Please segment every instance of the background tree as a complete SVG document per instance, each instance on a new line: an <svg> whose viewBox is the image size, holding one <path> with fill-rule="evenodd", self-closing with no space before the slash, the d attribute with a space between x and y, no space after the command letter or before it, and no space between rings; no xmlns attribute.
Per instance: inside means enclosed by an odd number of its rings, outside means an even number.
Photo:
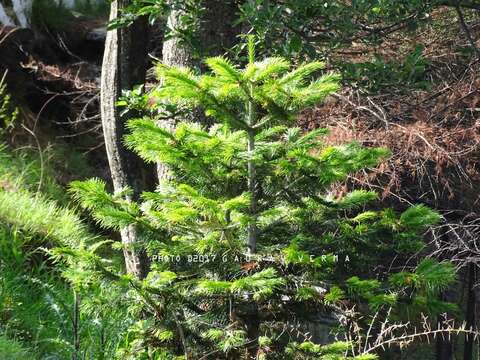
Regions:
<svg viewBox="0 0 480 360"><path fill-rule="evenodd" d="M207 55L219 55L234 46L236 36L238 32L237 27L233 25L237 8L235 1L223 1L209 0L189 2L170 0L166 28L166 34L162 49L162 64L169 66L175 66L191 68L196 68L200 66L199 57ZM185 114L191 121L206 122L202 110L198 109L190 114ZM165 164L157 163L157 176L160 181L168 178L168 170ZM173 119L159 120L159 126L169 129L174 129Z"/></svg>
<svg viewBox="0 0 480 360"><path fill-rule="evenodd" d="M193 15L189 17L184 5L190 3L181 4L176 1L170 1L170 10L167 19L167 35L163 43L162 50L162 63L169 66L194 67L194 49L193 38L198 37L198 24L191 27L192 23L199 21L199 16ZM157 163L157 176L160 181L168 179L169 175L169 171L166 165L162 163ZM158 126L167 129L173 129L174 125L171 119L158 120ZM198 121L201 120L199 114L195 114ZM190 22L185 21L185 19L190 19ZM189 34L188 38L185 34Z"/></svg>
<svg viewBox="0 0 480 360"><path fill-rule="evenodd" d="M107 33L102 69L101 84L101 114L103 131L114 191L119 191L128 187L133 191L125 195L128 200L135 200L145 186L145 179L150 175L145 173L143 164L137 156L124 147L123 140L126 122L131 116L130 111L122 111L117 105L123 90L131 89L136 85L143 84L145 80L146 69L148 34L147 18L139 17L131 25L114 28ZM147 265L141 253L135 247L139 240L136 228L132 225L121 229L121 235L122 241L125 246L124 253L127 270L139 277L144 277ZM131 3L127 0L116 0L111 3L110 21L114 21L119 18L122 11Z"/></svg>

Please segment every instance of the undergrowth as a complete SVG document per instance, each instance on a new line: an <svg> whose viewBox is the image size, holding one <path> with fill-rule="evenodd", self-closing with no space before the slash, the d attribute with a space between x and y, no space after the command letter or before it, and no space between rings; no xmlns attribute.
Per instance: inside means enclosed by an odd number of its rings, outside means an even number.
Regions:
<svg viewBox="0 0 480 360"><path fill-rule="evenodd" d="M81 308L75 310L74 293L70 283L64 277L62 264L54 264L48 252L56 246L81 247L96 238L73 209L68 208L69 200L63 185L79 174L89 176L91 171L82 155L68 148L67 144L42 144L42 140L33 142L33 146L26 141L6 144L7 136L29 126L22 123L8 97L8 106L0 106L0 223L0 360L64 359L71 358L72 354L83 352L85 358L96 358L97 353L105 353L106 357L115 351L116 342L104 339L109 334L127 320L117 316L114 321L108 321L122 306L110 311L108 306L112 304L111 294L95 295L97 304L93 305L86 300L81 302ZM82 325L75 329L72 320L76 310ZM75 331L82 339L81 348L75 348ZM118 335L112 334L108 338L117 339ZM7 93L4 86L1 93ZM0 99L0 105L7 103ZM116 294L120 300L122 294Z"/></svg>
<svg viewBox="0 0 480 360"><path fill-rule="evenodd" d="M9 360L13 359L18 360L26 360L30 359L29 354L29 349L24 348L19 342L12 340L1 334L0 335L0 360Z"/></svg>

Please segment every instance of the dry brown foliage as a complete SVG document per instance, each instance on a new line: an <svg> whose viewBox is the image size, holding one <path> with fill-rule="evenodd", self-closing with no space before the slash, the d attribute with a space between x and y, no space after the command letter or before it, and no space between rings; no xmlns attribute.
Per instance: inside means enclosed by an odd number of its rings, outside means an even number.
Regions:
<svg viewBox="0 0 480 360"><path fill-rule="evenodd" d="M350 57L343 52L340 56L351 61L364 61L374 51L388 59L407 53L417 44L423 44L425 57L429 63L430 87L428 91L412 89L392 90L376 95L370 95L363 91L347 86L342 92L322 106L304 114L300 122L305 128L326 127L331 130L326 142L333 144L356 141L368 146L381 146L391 150L392 156L371 172L359 174L351 178L351 183L372 188L381 192L384 198L396 204L422 202L440 210L459 210L459 214L470 213L480 202L480 192L477 185L480 180L479 162L480 158L480 59L465 56L459 49L469 45L454 16L447 9L435 13L432 23L413 33L395 33L380 48L362 52L358 48ZM478 17L468 23L473 37L480 39L480 21Z"/></svg>

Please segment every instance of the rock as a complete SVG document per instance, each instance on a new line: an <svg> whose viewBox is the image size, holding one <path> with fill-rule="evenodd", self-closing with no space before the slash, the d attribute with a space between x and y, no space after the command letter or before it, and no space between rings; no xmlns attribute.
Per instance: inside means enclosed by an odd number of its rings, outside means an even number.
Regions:
<svg viewBox="0 0 480 360"><path fill-rule="evenodd" d="M87 41L102 42L102 43L105 41L107 33L107 28L105 27L99 27L101 28L96 28L87 33L85 37Z"/></svg>
<svg viewBox="0 0 480 360"><path fill-rule="evenodd" d="M7 26L14 26L14 22L7 13L3 5L0 2L0 25Z"/></svg>
<svg viewBox="0 0 480 360"><path fill-rule="evenodd" d="M313 315L309 321L305 321L302 325L303 330L311 336L311 340L316 343L321 344L328 344L334 342L335 340L334 334L332 334L332 330L336 328L339 324L338 320L334 314L316 314L318 315Z"/></svg>

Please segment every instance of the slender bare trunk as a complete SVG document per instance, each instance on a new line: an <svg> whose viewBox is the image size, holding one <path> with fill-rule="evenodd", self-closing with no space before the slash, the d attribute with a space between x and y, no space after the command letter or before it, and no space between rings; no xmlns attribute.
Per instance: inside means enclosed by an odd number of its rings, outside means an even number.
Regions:
<svg viewBox="0 0 480 360"><path fill-rule="evenodd" d="M257 224L258 200L257 196L258 184L257 174L254 160L255 144L255 131L253 127L256 124L257 118L255 106L252 100L249 100L247 107L247 121L249 128L247 136L248 142L248 151L249 155L248 166L248 186L250 194L250 213L251 219L248 228L248 248L249 254L253 254L257 251L258 229ZM260 326L260 316L258 306L255 301L251 301L246 319L247 335L251 343L248 349L248 354L249 358L255 358L258 350L258 342ZM251 86L250 91L250 97L253 98L253 89ZM251 56L250 62L253 62L253 53Z"/></svg>
<svg viewBox="0 0 480 360"><path fill-rule="evenodd" d="M458 16L458 20L460 25L465 35L476 55L477 59L480 59L480 49L476 46L476 42L472 35L468 26L466 22L459 1L459 4L455 7Z"/></svg>
<svg viewBox="0 0 480 360"><path fill-rule="evenodd" d="M135 200L141 192L142 186L142 175L145 171L142 162L137 156L126 149L123 143L123 139L125 132L125 125L131 114L120 113L116 103L121 95L122 89L130 89L135 85L144 83L146 67L146 50L148 31L146 19L138 19L130 27L112 30L107 33L102 69L101 84L101 116L106 149L114 188L115 192L129 186L133 191L133 195L127 200ZM124 253L127 272L134 274L141 279L144 275L148 266L145 258L139 250L134 247L138 242L138 229L133 225L122 229L121 234L122 241L125 246ZM115 19L119 14L120 10L129 4L129 0L116 0L111 3L110 19Z"/></svg>
<svg viewBox="0 0 480 360"><path fill-rule="evenodd" d="M435 346L435 360L452 360L454 352L454 343L451 336L437 336ZM440 293L439 300L451 302L455 301L454 289L448 289ZM439 235L442 242L448 242L448 232L446 227L442 227ZM437 316L438 324L441 324L448 319L451 319L451 314L443 314ZM443 260L441 257L439 260Z"/></svg>

